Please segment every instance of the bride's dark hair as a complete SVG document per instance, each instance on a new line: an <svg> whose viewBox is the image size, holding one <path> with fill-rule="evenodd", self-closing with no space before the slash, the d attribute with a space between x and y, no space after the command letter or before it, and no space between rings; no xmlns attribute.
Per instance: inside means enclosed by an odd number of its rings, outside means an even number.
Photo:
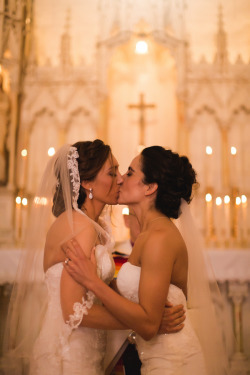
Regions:
<svg viewBox="0 0 250 375"><path fill-rule="evenodd" d="M104 144L102 140L97 139L93 141L85 141L77 142L71 146L78 148L77 149L79 156L77 159L80 178L80 182L85 181L93 181L101 169L111 153L111 149L109 145ZM53 198L53 202L52 213L57 217L65 211L65 206L63 194L62 189L60 182L60 176L56 176L58 180L55 193ZM86 198L86 192L84 188L81 185L80 187L79 195L77 203L80 210Z"/></svg>
<svg viewBox="0 0 250 375"><path fill-rule="evenodd" d="M186 156L181 156L177 153L175 153L168 149L158 146L152 146L144 149L141 154L142 171L144 175L144 183L148 184L156 182L158 185L157 195L155 203L156 208L165 215L170 218L178 218L180 213L181 197L189 204L191 200L192 190L193 184L197 183L196 177L196 173L191 164Z"/></svg>

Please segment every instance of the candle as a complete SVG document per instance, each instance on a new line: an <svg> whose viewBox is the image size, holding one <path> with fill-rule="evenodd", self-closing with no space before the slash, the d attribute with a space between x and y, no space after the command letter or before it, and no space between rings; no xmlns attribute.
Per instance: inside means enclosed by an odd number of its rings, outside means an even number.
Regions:
<svg viewBox="0 0 250 375"><path fill-rule="evenodd" d="M241 198L241 202L242 202L241 206L242 210L242 236L243 244L247 244L248 231L247 224L247 197L244 195L242 195Z"/></svg>
<svg viewBox="0 0 250 375"><path fill-rule="evenodd" d="M27 222L28 206L27 208L28 202L27 198L23 197L25 198L22 198L22 221L21 234L21 238L23 242L25 234Z"/></svg>
<svg viewBox="0 0 250 375"><path fill-rule="evenodd" d="M239 230L241 227L241 217L239 208L240 208L241 203L241 199L238 195L235 199L235 237L238 243L240 239L240 235Z"/></svg>
<svg viewBox="0 0 250 375"><path fill-rule="evenodd" d="M205 174L206 172L205 178L206 182L206 186L210 187L213 186L213 167L212 158L213 150L211 146L206 146L205 164Z"/></svg>
<svg viewBox="0 0 250 375"><path fill-rule="evenodd" d="M18 242L20 240L21 222L21 198L22 197L18 196L16 198L16 202L15 219L15 237Z"/></svg>
<svg viewBox="0 0 250 375"><path fill-rule="evenodd" d="M226 246L228 247L230 242L231 234L231 229L230 212L230 199L229 195L225 195L227 196L224 196L224 226L225 238Z"/></svg>
<svg viewBox="0 0 250 375"><path fill-rule="evenodd" d="M212 195L209 193L207 193L205 197L206 203L206 238L208 243L210 242L212 234L213 217L212 214Z"/></svg>
<svg viewBox="0 0 250 375"><path fill-rule="evenodd" d="M215 230L217 241L217 245L219 245L219 247L222 243L222 230L223 226L222 209L222 201L221 197L216 197L215 204L216 204L215 209Z"/></svg>
<svg viewBox="0 0 250 375"><path fill-rule="evenodd" d="M21 152L20 170L19 171L19 185L22 190L24 187L27 176L26 177L27 169L27 149L23 149Z"/></svg>

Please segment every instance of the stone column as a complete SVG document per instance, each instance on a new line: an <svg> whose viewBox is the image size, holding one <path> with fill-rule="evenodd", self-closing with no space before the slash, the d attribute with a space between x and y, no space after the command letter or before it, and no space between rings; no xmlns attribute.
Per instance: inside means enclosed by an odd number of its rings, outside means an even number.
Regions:
<svg viewBox="0 0 250 375"><path fill-rule="evenodd" d="M248 282L240 282L230 281L228 285L228 295L231 299L233 304L234 331L235 335L235 343L234 352L231 358L230 363L230 370L229 375L248 375L248 361L247 357L244 352L242 332L242 305L244 300L248 294Z"/></svg>

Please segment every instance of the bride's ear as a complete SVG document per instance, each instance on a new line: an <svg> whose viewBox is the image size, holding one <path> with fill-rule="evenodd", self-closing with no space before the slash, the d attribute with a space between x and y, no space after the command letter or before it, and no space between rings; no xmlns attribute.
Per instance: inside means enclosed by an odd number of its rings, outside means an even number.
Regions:
<svg viewBox="0 0 250 375"><path fill-rule="evenodd" d="M149 183L151 184L147 184L147 189L146 187L145 195L148 196L153 194L157 191L158 187L158 184L156 183Z"/></svg>
<svg viewBox="0 0 250 375"><path fill-rule="evenodd" d="M81 185L84 189L88 191L89 190L92 188L93 182L87 181L83 181L82 180Z"/></svg>

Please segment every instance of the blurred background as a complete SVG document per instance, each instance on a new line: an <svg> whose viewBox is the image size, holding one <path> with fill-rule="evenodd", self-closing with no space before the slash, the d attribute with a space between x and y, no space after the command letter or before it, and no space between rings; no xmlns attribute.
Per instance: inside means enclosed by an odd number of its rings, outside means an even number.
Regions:
<svg viewBox="0 0 250 375"><path fill-rule="evenodd" d="M0 267L1 313L3 322L24 236L31 205L36 196L36 189L47 161L62 144L98 138L111 145L113 152L120 164L120 171L124 174L131 160L143 147L158 144L188 156L197 172L200 186L195 192L191 207L197 225L203 237L207 255L211 262L224 299L224 306L219 306L227 340L232 374L248 374L250 352L250 295L249 291L250 271L250 106L250 0L94 0L90 1L74 0L0 0L0 251L2 262ZM115 207L112 211L113 232L117 251L123 252L130 235L129 228L122 213L123 207ZM237 341L227 336L227 326L233 326Z"/></svg>

